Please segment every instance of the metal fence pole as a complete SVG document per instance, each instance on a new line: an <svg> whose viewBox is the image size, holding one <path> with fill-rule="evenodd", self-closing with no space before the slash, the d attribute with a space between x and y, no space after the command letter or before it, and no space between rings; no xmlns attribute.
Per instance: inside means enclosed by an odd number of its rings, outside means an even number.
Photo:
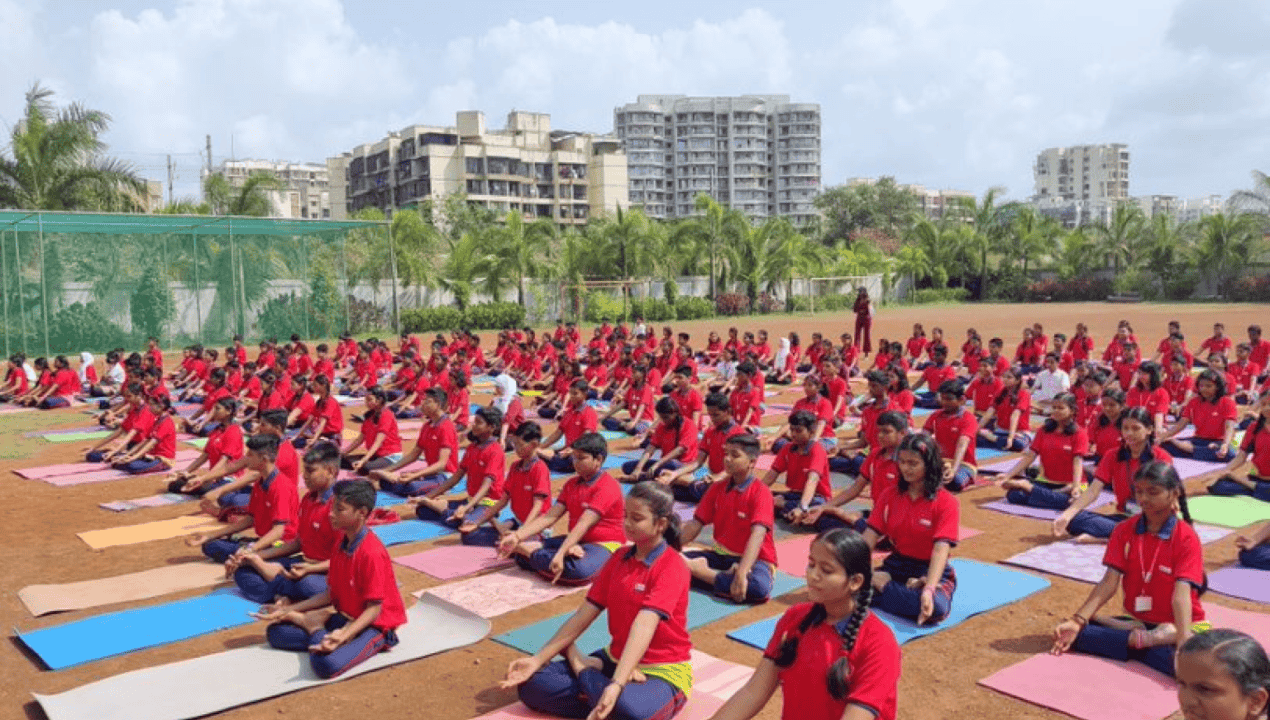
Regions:
<svg viewBox="0 0 1270 720"><path fill-rule="evenodd" d="M346 321L344 331L351 333L352 329L351 322L351 315L349 298L350 294L350 289L348 279L347 242L347 231L341 231L341 247L344 296L344 302Z"/></svg>
<svg viewBox="0 0 1270 720"><path fill-rule="evenodd" d="M22 266L20 252L20 237L15 229L14 235L15 243L15 271L17 276L18 286L18 307L19 319L22 335L22 351L26 353L28 337L26 319L24 311L24 298L25 290L22 278Z"/></svg>
<svg viewBox="0 0 1270 720"><path fill-rule="evenodd" d="M8 308L9 304L7 278L7 252L5 248L4 241L6 233L0 233L0 277L2 277L3 302L5 357L11 357L10 345L9 318Z"/></svg>
<svg viewBox="0 0 1270 720"><path fill-rule="evenodd" d="M41 291L42 298L44 335L45 357L51 355L50 349L49 334L48 290L46 282L45 259L45 250L42 226L42 214L37 214L37 226L40 257Z"/></svg>
<svg viewBox="0 0 1270 720"><path fill-rule="evenodd" d="M393 315L393 328L394 334L400 333L400 329L398 291L398 271L395 250L395 238L392 227L392 223L389 221L388 228L392 277L392 285L393 301L392 305Z"/></svg>
<svg viewBox="0 0 1270 720"><path fill-rule="evenodd" d="M311 281L309 280L310 266L308 239L307 235L301 236L304 265L303 278L305 282L305 286L302 292L304 303L305 338L307 342L313 340L310 324L310 317L311 313L310 304L310 293L307 287Z"/></svg>
<svg viewBox="0 0 1270 720"><path fill-rule="evenodd" d="M199 281L199 266L201 262L199 255L196 230L191 229L192 255L194 266L194 292L196 311L196 320L198 340L200 345L204 343L203 328L203 318L201 310L201 287Z"/></svg>

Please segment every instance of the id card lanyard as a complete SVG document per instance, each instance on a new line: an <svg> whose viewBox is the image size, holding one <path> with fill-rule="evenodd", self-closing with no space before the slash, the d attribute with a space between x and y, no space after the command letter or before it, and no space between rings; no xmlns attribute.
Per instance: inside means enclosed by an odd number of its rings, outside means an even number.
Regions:
<svg viewBox="0 0 1270 720"><path fill-rule="evenodd" d="M1141 544L1138 548L1138 553L1143 583L1141 593L1135 600L1135 612L1148 612L1152 610L1152 598L1149 591L1149 586L1155 570L1159 552L1164 540L1157 535L1158 541L1149 565L1144 563L1144 555Z"/></svg>

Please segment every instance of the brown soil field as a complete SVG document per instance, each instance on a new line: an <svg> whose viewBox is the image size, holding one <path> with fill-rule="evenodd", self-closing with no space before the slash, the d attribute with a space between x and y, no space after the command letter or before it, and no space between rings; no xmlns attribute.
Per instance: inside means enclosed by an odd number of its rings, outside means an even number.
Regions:
<svg viewBox="0 0 1270 720"><path fill-rule="evenodd" d="M25 585L94 579L192 559L195 553L176 540L90 551L76 536L76 532L169 518L190 512L190 505L147 509L118 514L97 508L99 502L136 497L159 491L155 478L139 478L61 488L17 477L11 469L78 460L82 446L22 437L28 430L83 425L85 416L75 410L0 416L0 546L10 550L0 569L0 626L30 630L124 608L114 606L32 619L15 595ZM904 719L1064 717L977 686L979 679L1048 648L1055 623L1075 610L1091 586L1050 576L1051 587L1020 602L975 617L954 628L904 645L899 715ZM323 720L369 717L424 717L433 720L464 720L515 701L515 693L495 686L516 652L487 639L474 645L307 691L229 710L217 717L236 720L286 717ZM1213 321L1223 321L1236 341L1244 339L1247 324L1270 320L1267 305L1176 305L1083 303L1068 304L883 307L876 318L874 338L907 339L913 322L942 327L950 346L959 346L967 327L976 327L984 337L1002 336L1010 353L1025 323L1042 322L1047 332L1071 334L1077 321L1087 323L1100 351L1121 318L1129 319L1150 354L1171 319L1179 320L1193 348L1209 335ZM265 641L263 624L248 626L56 672L49 671L13 637L0 651L0 703L4 717L44 717L29 693L56 693L111 675ZM983 510L978 506L1002 496L1002 490L987 486L961 495L962 524L983 532L956 547L953 556L995 562L1049 539L1046 524ZM707 331L767 329L773 339L796 330L805 340L816 330L831 338L854 328L850 313L757 316L674 324L703 346ZM800 591L693 631L694 645L723 659L754 665L760 653L724 637L728 631L777 614L807 597ZM579 600L575 595L493 619L494 635L574 608ZM1234 534L1204 549L1210 572L1234 561ZM398 567L396 572L405 594L440 583L429 576ZM1270 607L1209 595L1208 602L1270 613ZM391 547L392 555L409 554L454 538ZM780 699L776 696L758 717L768 720L780 717ZM166 596L133 606L170 602L178 597ZM209 682L234 683L228 678L208 678Z"/></svg>

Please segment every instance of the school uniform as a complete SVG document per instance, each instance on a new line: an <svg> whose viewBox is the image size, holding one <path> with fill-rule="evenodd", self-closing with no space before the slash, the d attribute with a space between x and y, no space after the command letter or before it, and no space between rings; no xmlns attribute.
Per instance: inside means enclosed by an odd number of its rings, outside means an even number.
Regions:
<svg viewBox="0 0 1270 720"><path fill-rule="evenodd" d="M232 422L218 426L209 436L203 450L207 457L207 469L213 469L223 459L230 463L240 460L245 452L242 428ZM200 487L187 494L202 496L211 490L231 482L230 478L223 478L213 484ZM182 488L186 481L177 479L168 485L168 493L183 493Z"/></svg>
<svg viewBox="0 0 1270 720"><path fill-rule="evenodd" d="M377 536L366 527L351 542L346 538L340 539L331 556L328 579L330 596L335 611L326 622L324 629L311 634L292 623L276 623L267 627L267 637L271 646L279 649L303 652L320 643L327 633L346 626L363 613L370 603L380 603L381 611L371 625L331 653L310 653L310 662L315 675L324 679L336 677L352 667L397 644L396 629L408 621L387 550Z"/></svg>
<svg viewBox="0 0 1270 720"><path fill-rule="evenodd" d="M333 495L333 486L322 493L306 492L299 501L296 537L300 545L300 555L278 558L272 561L287 568L304 561L322 562L329 560L342 535L330 525L330 512ZM264 604L271 603L278 597L285 597L294 602L299 602L328 590L327 575L323 573L310 573L295 581L280 573L271 581L267 581L254 567L244 564L235 571L234 580L243 595L250 600Z"/></svg>
<svg viewBox="0 0 1270 720"><path fill-rule="evenodd" d="M787 639L797 637L797 655L789 666L777 669L783 697L781 720L841 720L848 705L860 706L872 712L877 720L896 720L898 684L901 673L901 650L892 630L871 611L866 614L857 631L854 646L847 652L842 641L851 618L832 625L821 622L800 633L799 628L815 605L809 602L790 607L779 620L764 653L766 659L776 662ZM847 659L850 676L846 697L835 699L826 684L827 671L843 656Z"/></svg>
<svg viewBox="0 0 1270 720"><path fill-rule="evenodd" d="M703 413L704 409L704 401L700 393L695 388L688 386L684 391L676 390L671 392L669 396L679 405L681 414L687 422L696 414Z"/></svg>
<svg viewBox="0 0 1270 720"><path fill-rule="evenodd" d="M927 338L923 336L912 336L906 342L906 352L915 362L920 359L927 348L928 342Z"/></svg>
<svg viewBox="0 0 1270 720"><path fill-rule="evenodd" d="M1016 395L1012 396L1004 391L998 396L994 404L994 418L990 427L995 436L995 440L990 441L977 434L975 441L976 446L1015 452L1021 452L1027 449L1032 441L1031 436L1031 395L1026 389L1019 388ZM1006 441L1009 436L1010 418L1016 410L1020 413L1016 426L1016 433L1013 441L1007 448Z"/></svg>
<svg viewBox="0 0 1270 720"><path fill-rule="evenodd" d="M1095 470L1094 478L1115 495L1116 507L1113 513L1105 514L1084 510L1076 514L1068 524L1068 531L1072 536L1087 535L1100 538L1108 538L1117 524L1128 518L1131 513L1138 513L1139 509L1133 499L1133 479L1142 464L1155 461L1172 465L1172 456L1161 447L1148 444L1140 455L1134 456L1123 443L1119 447L1104 454Z"/></svg>
<svg viewBox="0 0 1270 720"><path fill-rule="evenodd" d="M369 449L382 435L384 439L374 456L368 459L359 472L364 475L374 470L387 468L400 460L402 456L402 442L396 418L392 412L382 407L377 418L368 414L362 422L360 431L364 441L364 447ZM350 460L345 457L344 462L351 468Z"/></svg>
<svg viewBox="0 0 1270 720"><path fill-rule="evenodd" d="M1189 441L1193 447L1193 452L1189 454L1194 459L1209 462L1221 462L1228 458L1218 457L1218 452L1222 450L1225 442L1225 424L1238 419L1238 409L1233 399L1229 396L1219 397L1213 403L1198 396L1191 399L1182 410L1181 417L1188 419L1194 426L1194 436ZM1170 443L1164 447L1173 455L1180 456L1184 454L1174 444Z"/></svg>
<svg viewBox="0 0 1270 720"><path fill-rule="evenodd" d="M606 418L603 423L604 429L614 432L626 432L631 435L637 435L646 432L651 425L654 414L654 385L646 381L639 386L631 385L623 395L622 403L630 418L633 423L631 429L627 429L623 421L615 417Z"/></svg>
<svg viewBox="0 0 1270 720"><path fill-rule="evenodd" d="M1087 432L1090 438L1092 446L1092 453L1094 458L1099 460L1107 454L1118 450L1122 441L1122 436L1118 422L1110 419L1104 414L1099 414L1087 427Z"/></svg>
<svg viewBox="0 0 1270 720"><path fill-rule="evenodd" d="M977 373L965 388L965 398L972 403L973 411L977 414L985 413L993 404L1004 388L1002 381L994 376L986 380ZM936 392L939 388L933 388Z"/></svg>
<svg viewBox="0 0 1270 720"><path fill-rule="evenodd" d="M465 475L465 488L469 499L476 496L484 483L488 481L490 486L484 498L478 503L478 507L490 507L503 497L505 477L505 454L502 446L493 436L482 442L474 442L467 447L459 466ZM440 513L425 505L416 506L416 515L420 520L444 523L456 527L464 522L452 516L455 509L467 503L468 499L449 500L448 509L445 513ZM473 521L479 521L478 509L472 508Z"/></svg>
<svg viewBox="0 0 1270 720"><path fill-rule="evenodd" d="M515 459L507 469L504 488L509 498L509 505L514 517L511 522L512 530L518 529L528 518L536 505L540 510L540 514L545 513L551 506L551 481L547 464L535 455L526 460ZM487 524L461 536L461 544L494 547L500 538L497 528ZM482 509L479 516L470 516L469 521L478 522L488 515Z"/></svg>
<svg viewBox="0 0 1270 720"><path fill-rule="evenodd" d="M800 508L803 491L813 473L818 475L816 488L808 507L824 504L833 494L829 476L828 458L822 445L813 441L800 446L790 442L780 450L772 464L771 470L778 474L784 473L785 477L784 483L789 490L773 494L777 512L784 514Z"/></svg>
<svg viewBox="0 0 1270 720"><path fill-rule="evenodd" d="M344 427L344 421L342 408L332 395L325 398L314 401L313 420L317 423L325 420L321 436L309 438L297 438L295 442L297 447L303 448L310 442L327 441L339 446L342 442L342 435Z"/></svg>
<svg viewBox="0 0 1270 720"><path fill-rule="evenodd" d="M896 451L885 452L879 447L874 446L859 464L858 473L870 486L870 496L875 498L896 488L900 474L895 458ZM865 530L871 510L862 510L860 518L853 525L834 515L822 513L815 523L817 533L837 528L850 527L861 533ZM833 471L835 457L829 461Z"/></svg>
<svg viewBox="0 0 1270 720"><path fill-rule="evenodd" d="M705 454L706 470L714 476L723 472L725 468L724 460L726 443L729 438L746 433L745 429L731 419L721 428L712 423L707 427L698 446L698 454ZM682 502L699 503L712 483L705 480L690 480L685 484L676 484L672 486L676 499Z"/></svg>
<svg viewBox="0 0 1270 720"><path fill-rule="evenodd" d="M1185 373L1180 376L1169 375L1163 379L1162 386L1168 394L1170 406L1181 406L1187 399L1194 389L1194 379L1189 373Z"/></svg>
<svg viewBox="0 0 1270 720"><path fill-rule="evenodd" d="M522 702L538 712L557 717L585 718L599 701L628 642L631 626L641 611L650 610L661 616L647 649L637 666L647 676L646 682L626 684L609 716L614 720L668 720L683 708L692 686L691 648L686 616L691 575L681 555L663 542L653 549L644 560L637 559L633 545L614 554L601 569L587 595L586 601L606 612L611 645L593 654L604 662L601 670L587 668L575 677L566 662L557 660L545 666L517 689Z"/></svg>
<svg viewBox="0 0 1270 720"><path fill-rule="evenodd" d="M564 441L564 447L569 448L582 434L596 432L598 424L598 418L594 409L585 403L579 406L567 405L562 411L558 425ZM551 472L558 473L570 473L574 471L573 459L571 454L562 456L557 454L548 461L548 466Z"/></svg>
<svg viewBox="0 0 1270 720"><path fill-rule="evenodd" d="M1169 390L1163 386L1152 389L1147 389L1135 384L1126 394L1126 401L1125 406L1129 408L1136 407L1144 407L1153 418L1158 414L1166 415L1169 413L1170 399Z"/></svg>
<svg viewBox="0 0 1270 720"><path fill-rule="evenodd" d="M446 388L449 400L447 407L447 412L451 417L457 428L466 429L470 424L470 417L471 413L469 392L466 387L456 390L449 387L448 380L444 383L437 383Z"/></svg>
<svg viewBox="0 0 1270 720"><path fill-rule="evenodd" d="M1270 428L1259 422L1247 430L1239 448L1246 453L1253 463L1253 469L1246 477L1255 483L1255 488L1251 489L1233 480L1219 479L1208 487L1209 495L1230 496L1248 495L1266 502L1270 502Z"/></svg>
<svg viewBox="0 0 1270 720"><path fill-rule="evenodd" d="M837 408L835 422L840 423L846 419L847 411L850 401L849 384L841 377L836 375L825 381L825 394L832 406ZM845 398L840 405L838 401Z"/></svg>
<svg viewBox="0 0 1270 720"><path fill-rule="evenodd" d="M923 429L932 435L940 447L943 458L950 461L955 457L956 447L960 438L965 436L969 441L962 457L962 463L954 478L947 483L952 490L959 491L972 483L977 470L975 450L978 427L974 414L961 409L953 415L941 410L930 415L924 423Z"/></svg>
<svg viewBox="0 0 1270 720"><path fill-rule="evenodd" d="M567 525L571 532L588 509L601 518L585 533L578 544L584 553L582 557L564 557L564 570L558 582L569 585L581 585L589 583L600 570L611 554L626 541L624 530L624 499L619 484L606 472L602 470L586 480L576 475L568 479L557 496L556 503L564 508L568 517ZM512 556L519 566L551 580L555 575L549 569L552 560L568 533L566 532L543 541L540 548L527 557L519 554Z"/></svg>
<svg viewBox="0 0 1270 720"><path fill-rule="evenodd" d="M1071 503L1073 495L1055 488L1078 483L1078 492L1085 488L1084 477L1073 477L1074 459L1084 457L1089 451L1089 442L1086 430L1072 422L1070 434L1059 428L1049 429L1049 423L1038 431L1030 447L1040 460L1042 477L1034 480L1031 491L1012 489L1006 493L1006 500L1013 504L1058 510L1066 509Z"/></svg>
<svg viewBox="0 0 1270 720"><path fill-rule="evenodd" d="M284 526L282 541L286 542L297 536L299 492L294 480L284 475L275 466L268 476L255 482L252 486L247 511L253 520L253 530L257 538L263 537L276 525ZM220 538L207 541L202 546L202 553L215 561L223 563L240 548L240 542L231 539Z"/></svg>
<svg viewBox="0 0 1270 720"><path fill-rule="evenodd" d="M933 499L922 496L915 499L898 487L876 498L867 525L875 532L890 539L895 550L882 562L881 570L890 574L892 579L874 598L874 607L902 617L915 619L920 613L922 589L906 587L907 580L926 577L936 542L945 542L955 548L959 534L959 506L956 499L943 488L938 489ZM933 594L934 611L928 622L937 623L949 615L957 578L949 561Z"/></svg>
<svg viewBox="0 0 1270 720"><path fill-rule="evenodd" d="M174 460L176 443L176 427L171 415L165 414L155 420L146 437L143 441L153 439L155 443L147 454L117 468L123 471L135 475L149 474L171 466L170 461ZM164 463L161 458L167 459L170 463Z"/></svg>
<svg viewBox="0 0 1270 720"><path fill-rule="evenodd" d="M1092 338L1088 336L1073 336L1067 346L1074 359L1080 361L1088 361L1093 350L1094 346Z"/></svg>
<svg viewBox="0 0 1270 720"><path fill-rule="evenodd" d="M663 470L673 471L678 469L697 455L699 445L696 427L691 424L686 417L680 416L677 428L665 422L660 423L649 438L648 447L657 448L662 459L679 448L684 449L678 458L666 461L661 466ZM629 460L621 466L622 472L627 475L634 473L640 460ZM655 461L651 459L645 466L646 470Z"/></svg>
<svg viewBox="0 0 1270 720"><path fill-rule="evenodd" d="M719 571L711 589L716 596L730 598L736 568L739 564L748 544L753 527L757 525L765 527L766 531L758 556L748 575L745 603L765 603L771 594L774 570L777 560L773 537L775 528L774 503L770 489L751 475L738 484L731 480L716 482L709 487L694 513L694 519L704 526L713 526L714 546L709 550L686 551L685 557L704 557L712 569Z"/></svg>
<svg viewBox="0 0 1270 720"><path fill-rule="evenodd" d="M924 383L924 390L916 395L916 406L925 409L936 409L940 407L938 399L938 389L945 382L956 378L956 369L946 364L938 365L930 363L922 371L922 376Z"/></svg>
<svg viewBox="0 0 1270 720"><path fill-rule="evenodd" d="M1119 523L1111 534L1103 560L1105 566L1120 571L1125 613L1151 628L1163 623L1175 623L1172 600L1176 583L1182 581L1191 585L1191 619L1195 630L1203 631L1207 626L1198 591L1205 583L1202 545L1193 528L1175 516L1168 517L1158 533L1148 532L1145 516L1139 515ZM1091 623L1081 630L1072 645L1074 651L1125 661L1136 660L1168 676L1174 675L1174 645L1137 649L1129 648L1129 631L1110 628Z"/></svg>
<svg viewBox="0 0 1270 720"><path fill-rule="evenodd" d="M744 388L737 386L729 396L729 405L732 416L735 421L748 428L756 428L760 426L762 417L762 409L764 393L752 383Z"/></svg>

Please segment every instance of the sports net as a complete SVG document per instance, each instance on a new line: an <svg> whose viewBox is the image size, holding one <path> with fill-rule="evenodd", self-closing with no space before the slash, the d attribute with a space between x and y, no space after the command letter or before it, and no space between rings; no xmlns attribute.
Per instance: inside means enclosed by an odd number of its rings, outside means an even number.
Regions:
<svg viewBox="0 0 1270 720"><path fill-rule="evenodd" d="M808 278L802 286L803 292L801 298L796 295L795 302L796 309L817 313L850 310L853 306L859 287L867 288L869 294L876 302L880 302L882 291L880 276L855 275L830 277Z"/></svg>

